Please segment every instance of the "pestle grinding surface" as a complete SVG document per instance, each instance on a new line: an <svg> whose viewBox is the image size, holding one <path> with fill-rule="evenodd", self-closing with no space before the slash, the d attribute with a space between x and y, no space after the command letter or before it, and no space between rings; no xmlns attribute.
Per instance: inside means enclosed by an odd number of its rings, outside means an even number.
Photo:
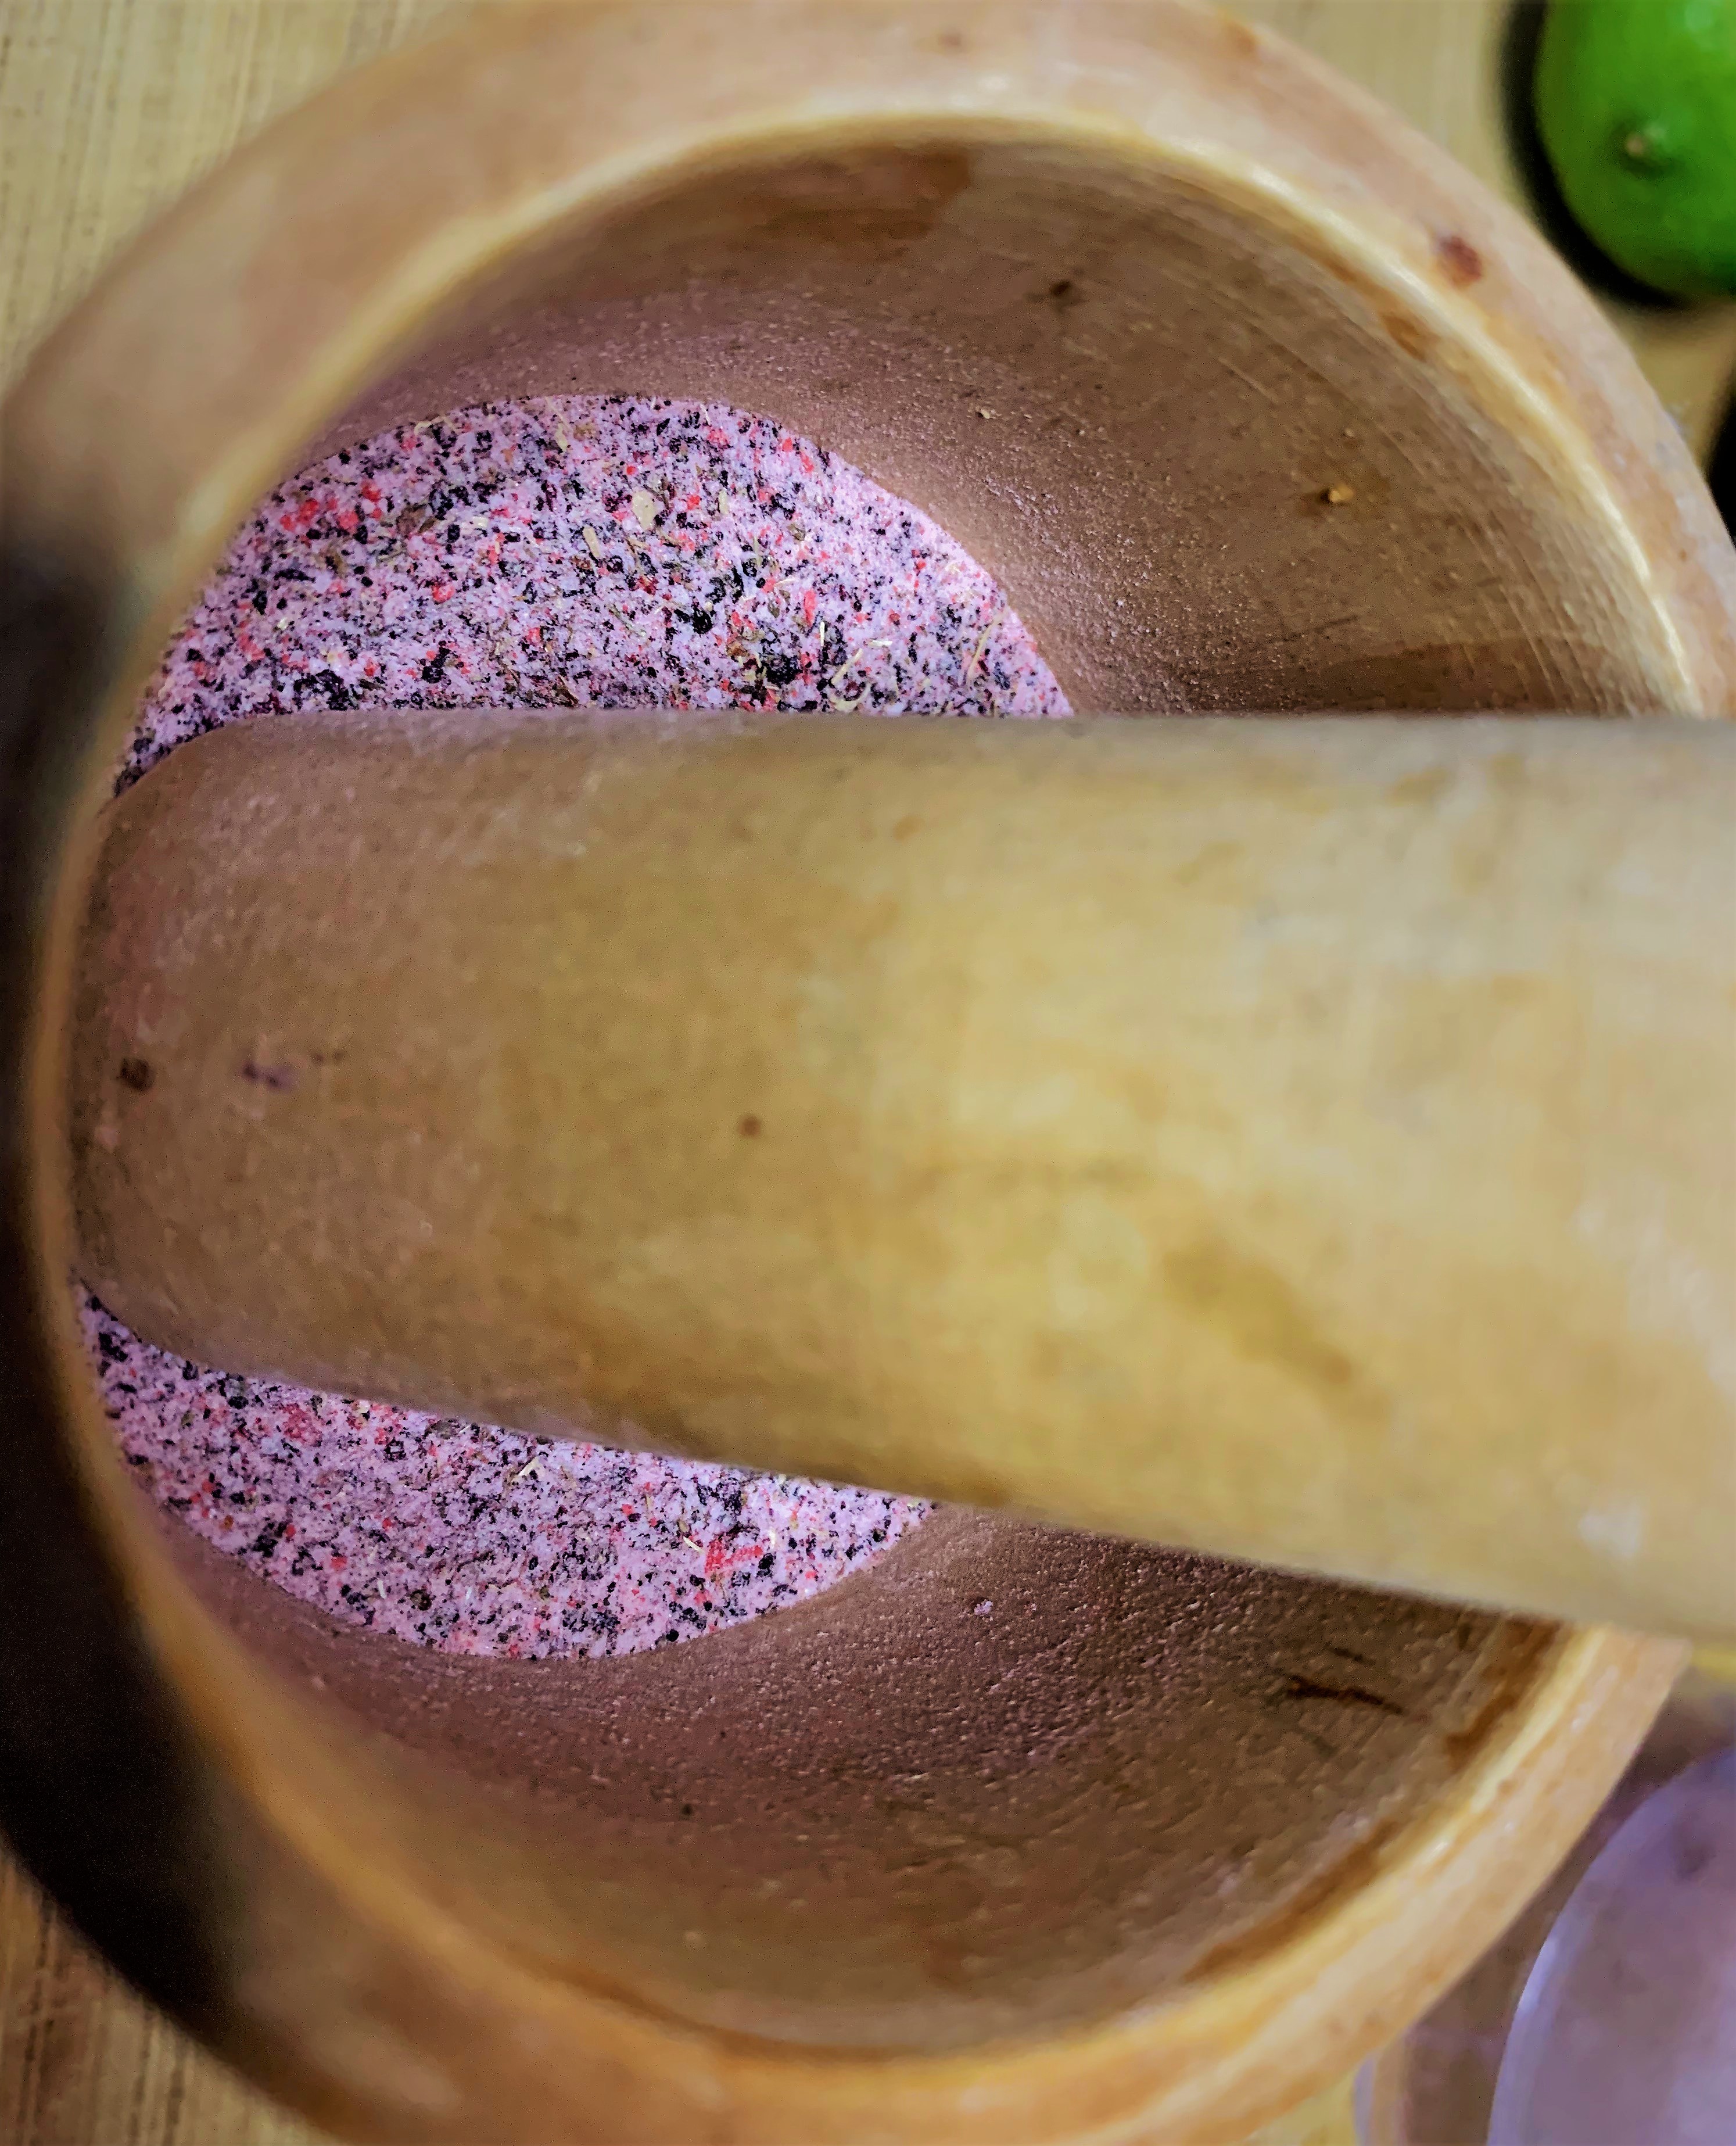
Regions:
<svg viewBox="0 0 1736 2146"><path fill-rule="evenodd" d="M228 722L308 710L401 706L686 706L1045 717L1070 713L1055 681L990 576L928 517L808 441L728 407L614 397L541 399L461 411L343 449L281 486L244 528L172 645L148 691L117 779L123 789L183 741ZM82 1324L105 1403L133 1479L204 1540L297 1597L347 1621L445 1652L534 1659L630 1653L713 1631L807 1596L871 1562L927 1513L921 1501L506 1430L226 1374L150 1347L86 1296Z"/></svg>

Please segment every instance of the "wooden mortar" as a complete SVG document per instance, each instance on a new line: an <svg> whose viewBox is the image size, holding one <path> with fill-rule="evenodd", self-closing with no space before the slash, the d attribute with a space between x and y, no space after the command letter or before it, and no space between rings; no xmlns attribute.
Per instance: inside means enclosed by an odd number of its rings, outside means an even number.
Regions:
<svg viewBox="0 0 1736 2146"><path fill-rule="evenodd" d="M347 80L247 149L139 243L44 348L5 413L5 816L0 822L0 1350L8 1366L8 1496L0 1511L0 1787L7 1825L36 1869L127 1972L259 2080L349 2136L424 2141L1159 2141L1229 2138L1337 2074L1429 2004L1548 1874L1644 1731L1679 1658L1671 1644L1541 1624L952 1513L817 1601L686 1648L610 1664L459 1663L337 1630L142 1512L115 1469L70 1330L63 1087L70 955L101 782L143 677L233 527L267 487L319 448L486 396L617 390L727 399L799 426L931 512L999 576L1080 708L1727 712L1735 607L1730 551L1684 450L1620 348L1553 258L1444 158L1315 66L1225 17L1154 0L1139 6L488 8L456 37Z"/></svg>

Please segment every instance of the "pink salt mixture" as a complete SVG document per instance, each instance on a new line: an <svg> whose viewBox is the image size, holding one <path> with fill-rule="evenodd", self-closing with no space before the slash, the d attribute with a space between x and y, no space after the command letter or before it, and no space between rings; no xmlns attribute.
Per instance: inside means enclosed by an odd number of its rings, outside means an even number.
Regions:
<svg viewBox="0 0 1736 2146"><path fill-rule="evenodd" d="M320 709L410 706L701 707L1048 717L1070 713L1057 683L990 576L927 517L810 442L728 407L619 397L546 399L476 408L381 435L304 471L267 500L187 619L148 692L119 780L122 788L183 741L223 723ZM142 1342L87 1295L83 1331L122 1452L137 1481L212 1545L335 1617L444 1651L533 1658L621 1654L692 1638L810 1595L871 1561L925 1515L925 1505L876 1493L555 1440L246 1378L180 1360Z"/></svg>

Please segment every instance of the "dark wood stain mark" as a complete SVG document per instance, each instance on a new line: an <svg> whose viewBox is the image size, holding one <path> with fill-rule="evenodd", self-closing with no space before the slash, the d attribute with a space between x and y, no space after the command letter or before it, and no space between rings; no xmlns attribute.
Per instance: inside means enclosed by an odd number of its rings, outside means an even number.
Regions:
<svg viewBox="0 0 1736 2146"><path fill-rule="evenodd" d="M1260 52L1260 40L1255 30L1245 22L1226 12L1221 18L1226 40L1237 57L1245 61L1251 61L1258 57Z"/></svg>
<svg viewBox="0 0 1736 2146"><path fill-rule="evenodd" d="M1287 1672L1276 1698L1299 1700L1326 1699L1361 1706L1397 1719L1411 1719L1406 1709L1395 1702L1358 1685L1328 1684L1293 1672Z"/></svg>
<svg viewBox="0 0 1736 2146"><path fill-rule="evenodd" d="M128 1056L121 1061L118 1069L118 1077L122 1085L135 1092L142 1093L148 1091L155 1083L155 1071L147 1060L138 1056Z"/></svg>
<svg viewBox="0 0 1736 2146"><path fill-rule="evenodd" d="M720 218L737 215L741 222L835 257L889 262L930 234L953 202L970 185L975 165L973 152L962 149L911 150L898 152L866 151L801 159L764 176L749 197L720 203Z"/></svg>
<svg viewBox="0 0 1736 2146"><path fill-rule="evenodd" d="M1188 1310L1214 1320L1244 1354L1290 1372L1329 1400L1341 1405L1359 1385L1352 1361L1320 1333L1288 1281L1274 1269L1215 1240L1206 1239L1170 1255L1164 1266L1171 1294Z"/></svg>
<svg viewBox="0 0 1736 2146"><path fill-rule="evenodd" d="M273 1093L292 1092L299 1083L294 1067L287 1065L262 1065L249 1060L241 1068L242 1077L249 1082L263 1087Z"/></svg>
<svg viewBox="0 0 1736 2146"><path fill-rule="evenodd" d="M1416 1822L1414 1813L1389 1817L1339 1859L1308 1881L1278 1911L1203 1954L1184 1978L1185 1984L1197 1984L1270 1956L1271 1951L1313 1927L1340 1901L1367 1884ZM1550 1650L1563 1643L1563 1628L1519 1619L1488 1618L1468 1612L1467 1643L1487 1646L1489 1650L1479 1669L1485 1695L1473 1719L1458 1732L1441 1737L1445 1761L1454 1773L1476 1756L1507 1717L1535 1693Z"/></svg>
<svg viewBox="0 0 1736 2146"><path fill-rule="evenodd" d="M1479 251L1459 234L1449 233L1437 237L1434 246L1435 258L1446 280L1456 288L1465 288L1479 280L1484 272L1484 263Z"/></svg>

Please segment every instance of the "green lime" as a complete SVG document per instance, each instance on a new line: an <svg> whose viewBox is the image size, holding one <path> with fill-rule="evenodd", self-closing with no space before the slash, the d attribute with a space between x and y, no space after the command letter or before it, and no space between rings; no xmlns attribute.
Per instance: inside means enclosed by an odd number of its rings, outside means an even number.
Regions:
<svg viewBox="0 0 1736 2146"><path fill-rule="evenodd" d="M1621 268L1660 291L1684 297L1736 292L1736 0L1553 0L1539 43L1534 91L1537 126L1564 198L1588 236Z"/></svg>

